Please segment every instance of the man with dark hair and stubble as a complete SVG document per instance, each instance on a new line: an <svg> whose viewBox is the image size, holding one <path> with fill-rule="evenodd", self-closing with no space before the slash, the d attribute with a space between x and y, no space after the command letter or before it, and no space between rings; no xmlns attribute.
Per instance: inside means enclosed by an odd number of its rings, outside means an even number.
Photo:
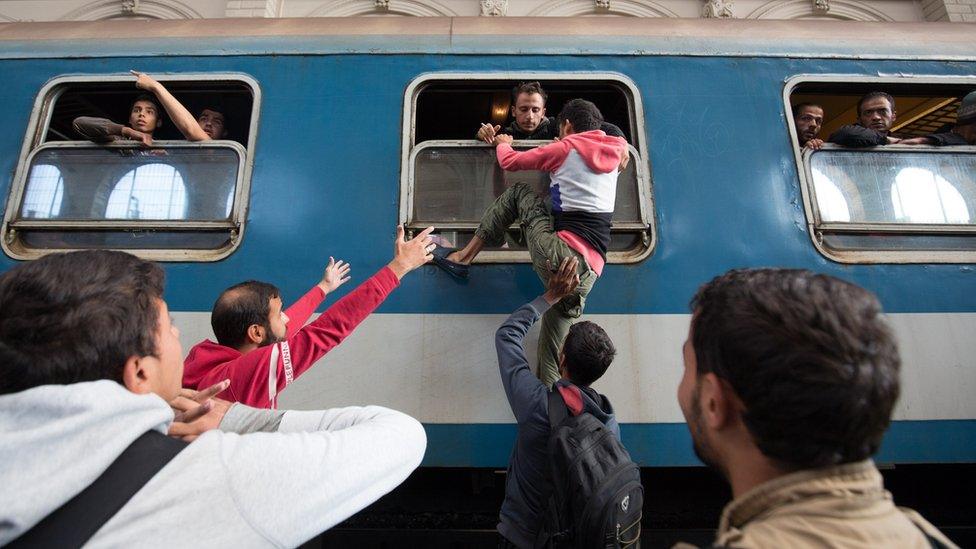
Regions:
<svg viewBox="0 0 976 549"><path fill-rule="evenodd" d="M402 482L421 461L427 443L422 426L407 415L377 406L339 408L319 411L270 411L224 402L218 406L207 400L195 407L201 395L181 389L182 348L163 296L164 274L159 266L119 251L84 251L49 255L17 266L0 276L0 460L4 465L0 470L0 545L11 547L222 547L297 546L359 511ZM416 248L396 257L408 271L424 263L426 252ZM204 400L227 385L225 380L202 394ZM194 440L190 444L165 436L167 432Z"/></svg>
<svg viewBox="0 0 976 549"><path fill-rule="evenodd" d="M514 312L496 332L495 341L500 373L507 398L518 424L518 432L509 463L506 478L505 498L501 507L497 529L502 538L499 547L533 548L544 523L552 488L548 444L551 431L548 404L548 389L530 370L524 347L523 340L533 324L553 306L574 292L580 281L577 271L578 258L566 258L548 279L546 292ZM590 413L604 424L619 440L619 428L609 401L589 386L603 376L617 351L605 330L591 322L581 322L572 325L559 352L558 378L553 387L563 398L572 414Z"/></svg>
<svg viewBox="0 0 976 549"><path fill-rule="evenodd" d="M823 144L823 140L818 138L824 119L824 111L822 106L810 102L797 104L793 108L793 116L800 148L805 148L815 150L820 149Z"/></svg>
<svg viewBox="0 0 976 549"><path fill-rule="evenodd" d="M546 107L548 96L538 81L521 83L512 90L511 122L503 128L499 125L493 125L489 123L483 123L475 135L477 139L493 145L496 134L504 134L509 135L516 140L550 140L558 137L559 129L555 117L546 117ZM608 135L619 137L625 136L618 126L606 121L601 121L600 129Z"/></svg>
<svg viewBox="0 0 976 549"><path fill-rule="evenodd" d="M544 314L539 341L539 376L549 386L558 378L558 353L572 320L581 316L586 297L603 270L610 241L610 230L615 201L617 177L628 154L628 147L624 138L609 136L601 130L602 115L592 102L575 98L566 104L557 118L560 129L560 141L523 152L513 150L511 135L499 134L494 138L498 162L504 170L543 170L551 173L550 194L552 199L551 210L527 183L518 183L511 186L486 210L474 236L462 250L436 248L434 262L455 277L466 278L470 264L485 246L496 247L503 243L506 232L513 222L519 221L528 245L534 270L545 283L565 258L575 258L581 282L574 291Z"/></svg>
<svg viewBox="0 0 976 549"><path fill-rule="evenodd" d="M222 292L213 308L211 322L217 342L206 340L194 346L186 357L183 386L195 389L205 388L222 379L230 379L231 385L220 397L260 408L276 407L277 395L330 350L340 344L398 285L402 277L431 258L434 247L429 236L434 227L427 228L410 241L404 241L404 228L398 225L395 255L392 261L306 326L305 322L329 293L348 280L349 265L331 258L322 280L284 312L278 288L266 282L248 281L235 285Z"/></svg>
<svg viewBox="0 0 976 549"><path fill-rule="evenodd" d="M692 321L683 349L684 371L677 395L699 459L721 473L731 486L734 499L723 511L714 546L745 548L774 547L867 547L924 548L955 545L918 514L895 506L871 457L879 449L899 394L900 359L893 334L883 319L880 303L873 294L849 282L803 270L760 269L731 271L702 286L691 302Z"/></svg>
<svg viewBox="0 0 976 549"><path fill-rule="evenodd" d="M843 126L830 135L828 142L852 148L860 148L899 143L900 139L891 136L890 131L897 118L894 97L884 91L876 91L864 95L859 101L857 107L858 120L857 124Z"/></svg>

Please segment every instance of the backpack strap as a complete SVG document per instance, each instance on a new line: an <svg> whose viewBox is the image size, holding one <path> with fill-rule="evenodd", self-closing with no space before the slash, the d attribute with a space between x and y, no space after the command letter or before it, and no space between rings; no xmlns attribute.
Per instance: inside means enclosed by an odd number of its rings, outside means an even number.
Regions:
<svg viewBox="0 0 976 549"><path fill-rule="evenodd" d="M562 424L569 415L569 410L562 396L554 384L548 394L548 413L551 430Z"/></svg>
<svg viewBox="0 0 976 549"><path fill-rule="evenodd" d="M126 448L93 483L9 544L7 549L31 548L82 547L106 523L159 471L189 444L167 436L152 429L141 435Z"/></svg>

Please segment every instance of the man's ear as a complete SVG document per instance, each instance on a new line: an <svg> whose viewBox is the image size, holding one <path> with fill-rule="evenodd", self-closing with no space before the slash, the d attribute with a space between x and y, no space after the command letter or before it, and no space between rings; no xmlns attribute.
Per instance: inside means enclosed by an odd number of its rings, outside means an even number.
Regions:
<svg viewBox="0 0 976 549"><path fill-rule="evenodd" d="M260 344L265 338L265 328L257 324L253 324L249 326L246 334L248 343Z"/></svg>
<svg viewBox="0 0 976 549"><path fill-rule="evenodd" d="M130 391L136 394L147 394L152 392L149 380L148 363L144 358L133 355L128 358L124 364L122 376L123 385Z"/></svg>
<svg viewBox="0 0 976 549"><path fill-rule="evenodd" d="M719 430L735 422L737 411L734 406L736 400L731 388L712 372L702 375L699 381L700 385L699 394L702 418L709 427L714 430Z"/></svg>
<svg viewBox="0 0 976 549"><path fill-rule="evenodd" d="M156 129L158 129L162 126L163 122L162 118L161 117L157 117L157 120Z"/></svg>

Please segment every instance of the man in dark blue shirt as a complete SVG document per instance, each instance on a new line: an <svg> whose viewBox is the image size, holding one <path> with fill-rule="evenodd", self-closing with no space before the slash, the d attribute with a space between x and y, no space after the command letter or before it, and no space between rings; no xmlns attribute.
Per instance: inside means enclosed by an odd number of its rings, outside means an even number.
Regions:
<svg viewBox="0 0 976 549"><path fill-rule="evenodd" d="M546 293L516 310L497 331L495 340L500 372L505 392L518 424L518 433L507 470L505 498L500 511L498 530L502 537L500 547L532 548L543 522L551 490L548 449L550 426L548 410L548 390L530 369L522 341L531 327L549 307L574 291L579 282L577 258L566 258L549 280ZM571 414L590 413L606 425L619 438L619 428L609 401L589 386L606 372L616 352L612 342L604 330L594 323L585 321L572 325L559 356L559 372L561 376L552 389L560 392Z"/></svg>

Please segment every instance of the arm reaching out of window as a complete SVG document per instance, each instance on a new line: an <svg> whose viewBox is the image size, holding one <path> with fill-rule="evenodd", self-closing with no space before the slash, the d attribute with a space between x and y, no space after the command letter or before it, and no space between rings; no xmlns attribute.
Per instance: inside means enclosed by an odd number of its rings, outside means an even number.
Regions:
<svg viewBox="0 0 976 549"><path fill-rule="evenodd" d="M163 85L147 74L132 70L132 74L137 77L136 86L141 89L151 92L157 97L174 123L188 141L207 141L211 139L193 116Z"/></svg>

